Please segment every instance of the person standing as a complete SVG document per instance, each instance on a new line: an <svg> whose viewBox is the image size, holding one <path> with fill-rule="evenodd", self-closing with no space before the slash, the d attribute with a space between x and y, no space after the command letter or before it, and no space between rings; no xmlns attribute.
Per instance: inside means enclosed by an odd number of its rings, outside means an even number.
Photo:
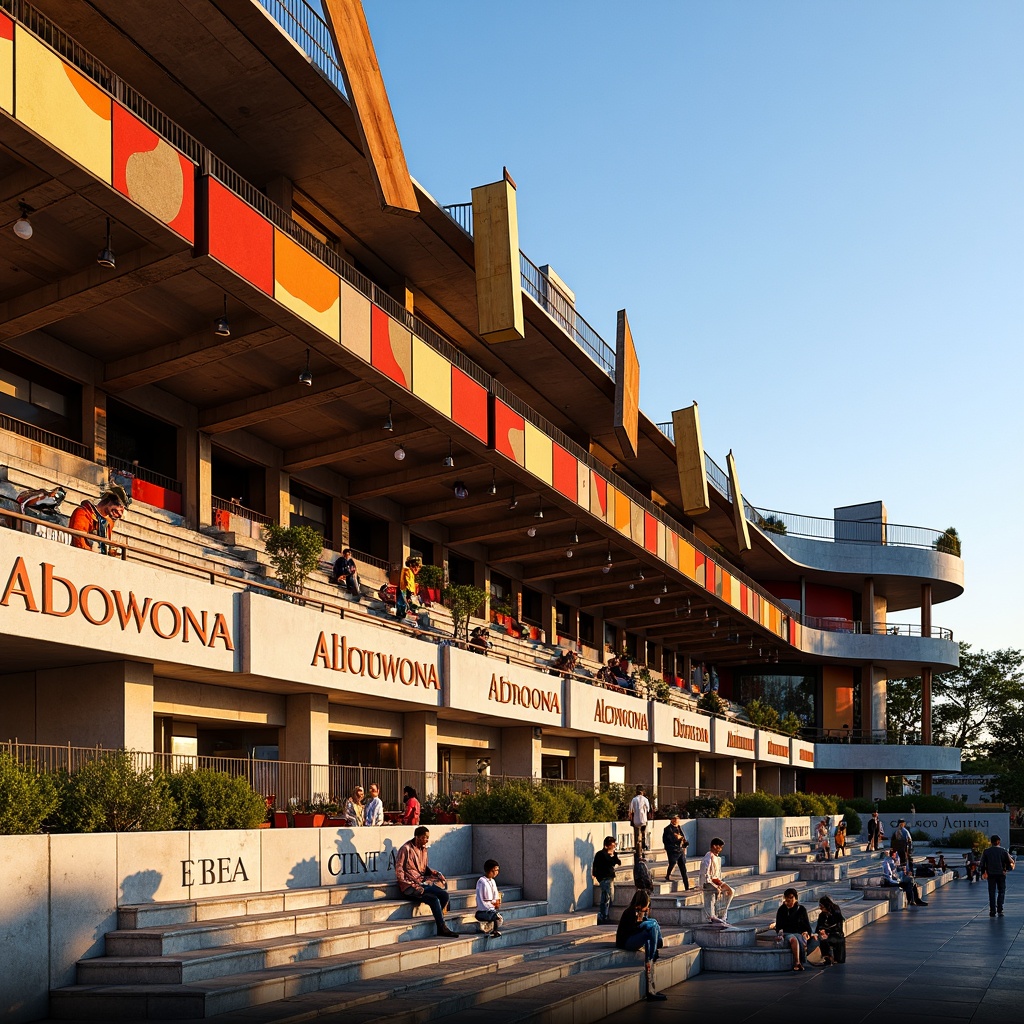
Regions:
<svg viewBox="0 0 1024 1024"><path fill-rule="evenodd" d="M621 861L616 851L616 839L612 836L607 836L604 841L603 848L595 854L592 869L592 875L598 883L601 893L598 917L598 922L604 924L609 922L611 909L614 899L614 890L615 870L617 866L621 866Z"/></svg>
<svg viewBox="0 0 1024 1024"><path fill-rule="evenodd" d="M678 863L685 891L690 889L688 878L686 863L686 850L689 844L681 827L679 814L673 814L668 825L664 829L662 838L668 859L668 868L666 874L666 881L670 880L673 868Z"/></svg>
<svg viewBox="0 0 1024 1024"><path fill-rule="evenodd" d="M364 825L365 815L365 808L363 802L364 791L362 787L355 786L345 804L345 814L348 819L348 823L349 827L358 827Z"/></svg>
<svg viewBox="0 0 1024 1024"><path fill-rule="evenodd" d="M834 836L835 854L837 859L841 856L846 853L847 822L842 818L836 827Z"/></svg>
<svg viewBox="0 0 1024 1024"><path fill-rule="evenodd" d="M645 794L645 788L641 785L636 785L636 794L629 804L629 821L633 828L634 838L634 848L638 859L644 859L644 852L647 847L646 830L651 811L651 806Z"/></svg>
<svg viewBox="0 0 1024 1024"><path fill-rule="evenodd" d="M120 546L109 546L105 541L111 537L116 523L120 521L132 502L131 498L120 484L110 484L99 496L95 504L88 500L84 500L73 511L69 520L69 528L93 535L98 539L94 541L85 537L72 537L71 544L75 547L90 550L97 550L102 554L120 554Z"/></svg>
<svg viewBox="0 0 1024 1024"><path fill-rule="evenodd" d="M816 828L816 837L821 857L819 858L827 860L831 858L830 850L829 827L827 820L823 818L819 822Z"/></svg>
<svg viewBox="0 0 1024 1024"><path fill-rule="evenodd" d="M457 937L458 933L447 926L443 915L450 902L449 895L446 890L447 880L442 873L429 868L426 849L429 842L429 829L422 825L415 828L414 837L401 846L396 857L395 868L397 882L402 896L416 904L426 903L434 916L438 936Z"/></svg>
<svg viewBox="0 0 1024 1024"><path fill-rule="evenodd" d="M735 892L721 877L721 853L725 844L721 838L715 837L711 841L709 850L702 859L699 875L699 884L703 894L705 920L712 925L727 926L728 910Z"/></svg>
<svg viewBox="0 0 1024 1024"><path fill-rule="evenodd" d="M503 918L499 911L502 898L495 881L500 869L498 862L489 858L484 865L484 873L478 880L476 887L477 909L475 913L475 918L482 923L494 925L488 933L491 938L501 937L500 926L503 922Z"/></svg>
<svg viewBox="0 0 1024 1024"><path fill-rule="evenodd" d="M1003 916L1006 884L1006 873L1015 869L1015 861L1000 845L1001 841L999 835L991 835L990 840L991 846L982 852L979 866L981 877L988 880L989 902L990 906L989 917Z"/></svg>
<svg viewBox="0 0 1024 1024"><path fill-rule="evenodd" d="M380 826L384 824L384 812L383 803L379 794L379 787L375 782L369 785L369 799L365 807L363 824L366 826Z"/></svg>
<svg viewBox="0 0 1024 1024"><path fill-rule="evenodd" d="M420 821L421 807L417 797L416 790L410 786L406 786L403 790L404 808L401 823L405 825L418 825Z"/></svg>
<svg viewBox="0 0 1024 1024"><path fill-rule="evenodd" d="M913 844L911 834L907 828L905 819L901 818L897 823L897 827L891 839L891 847L898 854L900 862L910 874L913 874L913 862L912 858Z"/></svg>
<svg viewBox="0 0 1024 1024"><path fill-rule="evenodd" d="M653 964L659 957L659 949L664 946L658 922L649 916L650 910L650 894L644 890L637 890L634 895L630 904L624 911L618 924L615 943L618 948L633 951L643 948L645 953L646 999L662 1001L668 998L664 995L654 991Z"/></svg>
<svg viewBox="0 0 1024 1024"><path fill-rule="evenodd" d="M418 607L416 600L416 577L422 566L422 560L415 556L410 556L401 570L396 591L396 618L401 621L405 618L407 612L415 612Z"/></svg>
<svg viewBox="0 0 1024 1024"><path fill-rule="evenodd" d="M870 852L877 851L878 847L879 841L884 838L884 833L877 809L873 813L867 824L867 838L868 836L867 851Z"/></svg>

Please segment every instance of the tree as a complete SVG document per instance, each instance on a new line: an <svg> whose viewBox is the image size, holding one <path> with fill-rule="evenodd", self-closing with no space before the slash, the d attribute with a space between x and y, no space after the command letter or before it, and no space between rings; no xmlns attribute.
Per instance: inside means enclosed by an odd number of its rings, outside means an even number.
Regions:
<svg viewBox="0 0 1024 1024"><path fill-rule="evenodd" d="M1024 806L1024 709L1019 702L1016 707L1007 710L994 731L988 760L994 775L992 790L997 799L1011 805Z"/></svg>
<svg viewBox="0 0 1024 1024"><path fill-rule="evenodd" d="M468 641L469 625L469 620L471 616L485 601L487 594L484 590L470 585L450 585L444 589L442 596L445 604L451 612L453 620L453 636Z"/></svg>
<svg viewBox="0 0 1024 1024"><path fill-rule="evenodd" d="M318 566L323 550L323 536L311 526L302 525L285 527L277 524L270 524L264 527L264 538L267 552L271 559L280 586L286 590L301 593L304 581Z"/></svg>
<svg viewBox="0 0 1024 1024"><path fill-rule="evenodd" d="M922 682L920 677L890 679L887 684L886 707L887 728L892 733L905 736L919 731L921 727L922 711Z"/></svg>
<svg viewBox="0 0 1024 1024"><path fill-rule="evenodd" d="M935 550L957 556L961 556L961 541L955 527L949 527L942 534L932 545Z"/></svg>

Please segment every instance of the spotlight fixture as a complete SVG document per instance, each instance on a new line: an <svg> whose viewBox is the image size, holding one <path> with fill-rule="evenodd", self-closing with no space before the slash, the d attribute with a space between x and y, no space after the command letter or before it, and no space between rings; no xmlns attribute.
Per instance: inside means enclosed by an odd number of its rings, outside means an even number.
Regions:
<svg viewBox="0 0 1024 1024"><path fill-rule="evenodd" d="M753 638L751 637L749 641L748 646L749 649L753 649Z"/></svg>
<svg viewBox="0 0 1024 1024"><path fill-rule="evenodd" d="M636 585L635 582L631 582L627 585L629 590L634 590Z"/></svg>
<svg viewBox="0 0 1024 1024"><path fill-rule="evenodd" d="M578 520L574 524L574 532L572 540L572 544L579 544L578 527Z"/></svg>
<svg viewBox="0 0 1024 1024"><path fill-rule="evenodd" d="M98 253L96 261L98 265L111 269L116 268L116 260L111 243L111 222L109 216L106 220L106 238L105 247Z"/></svg>
<svg viewBox="0 0 1024 1024"><path fill-rule="evenodd" d="M512 493L508 507L508 510L511 511L516 509L518 505L518 500L515 496L514 483L512 489Z"/></svg>
<svg viewBox="0 0 1024 1024"><path fill-rule="evenodd" d="M713 627L716 631L719 626L719 621L717 618L714 622Z"/></svg>
<svg viewBox="0 0 1024 1024"><path fill-rule="evenodd" d="M492 481L488 490L488 493L492 496L497 495L497 487L496 482L495 471L492 467Z"/></svg>
<svg viewBox="0 0 1024 1024"><path fill-rule="evenodd" d="M661 603L661 596L657 596L653 599L653 603L656 605L660 605Z"/></svg>
<svg viewBox="0 0 1024 1024"><path fill-rule="evenodd" d="M13 230L16 236L23 240L29 240L33 234L33 228L29 218L32 211L33 212L32 208L22 201L19 205L20 209L20 216L13 226Z"/></svg>
<svg viewBox="0 0 1024 1024"><path fill-rule="evenodd" d="M231 333L230 326L227 314L227 310L226 293L223 299L223 315L215 321L215 335L219 337L229 337Z"/></svg>
<svg viewBox="0 0 1024 1024"><path fill-rule="evenodd" d="M537 536L537 528L531 525L531 526L527 528L526 532L527 536L532 538Z"/></svg>
<svg viewBox="0 0 1024 1024"><path fill-rule="evenodd" d="M668 593L668 587L667 582L663 583L662 590L663 595Z"/></svg>
<svg viewBox="0 0 1024 1024"><path fill-rule="evenodd" d="M638 570L637 579L642 582L645 578L645 577L642 570Z"/></svg>
<svg viewBox="0 0 1024 1024"><path fill-rule="evenodd" d="M573 549L570 547L565 550L565 557L570 560L574 555Z"/></svg>
<svg viewBox="0 0 1024 1024"><path fill-rule="evenodd" d="M534 514L534 518L539 519L543 519L544 515L542 505L542 496L538 495L538 509Z"/></svg>
<svg viewBox="0 0 1024 1024"><path fill-rule="evenodd" d="M306 357L306 361L305 368L298 374L298 382L303 385L312 387L313 379L310 369L310 350L307 348Z"/></svg>
<svg viewBox="0 0 1024 1024"><path fill-rule="evenodd" d="M459 480L454 483L453 490L455 497L461 501L469 497L469 490L463 481Z"/></svg>
<svg viewBox="0 0 1024 1024"><path fill-rule="evenodd" d="M613 558L611 550L609 545L609 547L606 558L606 562L610 568L613 563Z"/></svg>
<svg viewBox="0 0 1024 1024"><path fill-rule="evenodd" d="M455 465L453 456L451 439L449 437L449 452L443 461L444 468L454 468Z"/></svg>
<svg viewBox="0 0 1024 1024"><path fill-rule="evenodd" d="M384 431L393 431L394 429L392 414L392 400L389 399L388 410L387 416L382 428Z"/></svg>
<svg viewBox="0 0 1024 1024"><path fill-rule="evenodd" d="M403 461L406 457L406 452L400 443L396 448L394 452L394 458L398 461Z"/></svg>

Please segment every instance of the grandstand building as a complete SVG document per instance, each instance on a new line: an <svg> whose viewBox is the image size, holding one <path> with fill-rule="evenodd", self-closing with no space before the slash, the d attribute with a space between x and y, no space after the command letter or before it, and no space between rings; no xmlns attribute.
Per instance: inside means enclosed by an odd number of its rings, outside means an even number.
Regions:
<svg viewBox="0 0 1024 1024"><path fill-rule="evenodd" d="M279 800L343 791L375 769L393 808L406 782L426 793L460 791L481 774L649 785L666 804L706 793L806 790L881 797L889 774L959 771L959 751L931 744L930 675L958 664L952 633L932 623L932 608L963 591L959 540L937 531L891 524L881 502L840 508L823 520L757 508L742 493L731 453L723 468L704 452L696 404L654 423L637 406L641 363L624 309L602 334L590 326L565 280L519 251L515 183L506 171L445 207L409 175L359 0L325 0L323 18L300 0L170 0L156 5L99 0L0 0L0 479L5 528L0 530L0 739L41 747L121 747L247 771ZM486 655L450 643L451 617L437 600L401 624L376 592L411 555L442 569L447 584L477 586L488 596L471 621L492 626ZM310 525L324 536L322 563L298 598L278 589L261 536L267 524ZM69 544L68 512L115 482L134 497L106 555ZM922 675L926 709L922 735L892 735L884 719L887 678ZM751 722L741 710L756 697L801 719L797 737ZM343 547L352 547L364 588L358 603L330 581L330 567ZM631 691L597 677L608 656L624 651L638 676ZM713 672L726 709L718 716L696 706ZM573 674L549 674L554 658L570 648L581 656Z"/></svg>

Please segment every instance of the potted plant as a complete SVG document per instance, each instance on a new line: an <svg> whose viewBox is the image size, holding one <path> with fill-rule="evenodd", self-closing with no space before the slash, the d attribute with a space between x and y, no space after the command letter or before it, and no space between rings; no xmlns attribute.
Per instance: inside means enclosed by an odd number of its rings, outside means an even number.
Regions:
<svg viewBox="0 0 1024 1024"><path fill-rule="evenodd" d="M492 604L490 617L492 622L502 626L507 630L511 625L513 618L511 599L507 596Z"/></svg>
<svg viewBox="0 0 1024 1024"><path fill-rule="evenodd" d="M473 613L483 604L487 597L486 592L480 588L469 585L449 585L443 592L444 602L452 614L453 622L453 636L468 642L469 634L469 620Z"/></svg>
<svg viewBox="0 0 1024 1024"><path fill-rule="evenodd" d="M323 539L320 533L311 527L305 525L284 527L277 524L269 524L264 527L263 532L267 552L271 559L278 583L282 589L300 594L305 581L318 566L323 550Z"/></svg>
<svg viewBox="0 0 1024 1024"><path fill-rule="evenodd" d="M418 587L426 602L432 604L439 601L443 586L444 572L442 567L434 565L424 564L420 569L417 578Z"/></svg>
<svg viewBox="0 0 1024 1024"><path fill-rule="evenodd" d="M299 805L300 809L293 813L293 819L295 827L312 827L317 828L323 826L326 818L325 801L324 797L320 795L314 795L312 800L303 802Z"/></svg>

